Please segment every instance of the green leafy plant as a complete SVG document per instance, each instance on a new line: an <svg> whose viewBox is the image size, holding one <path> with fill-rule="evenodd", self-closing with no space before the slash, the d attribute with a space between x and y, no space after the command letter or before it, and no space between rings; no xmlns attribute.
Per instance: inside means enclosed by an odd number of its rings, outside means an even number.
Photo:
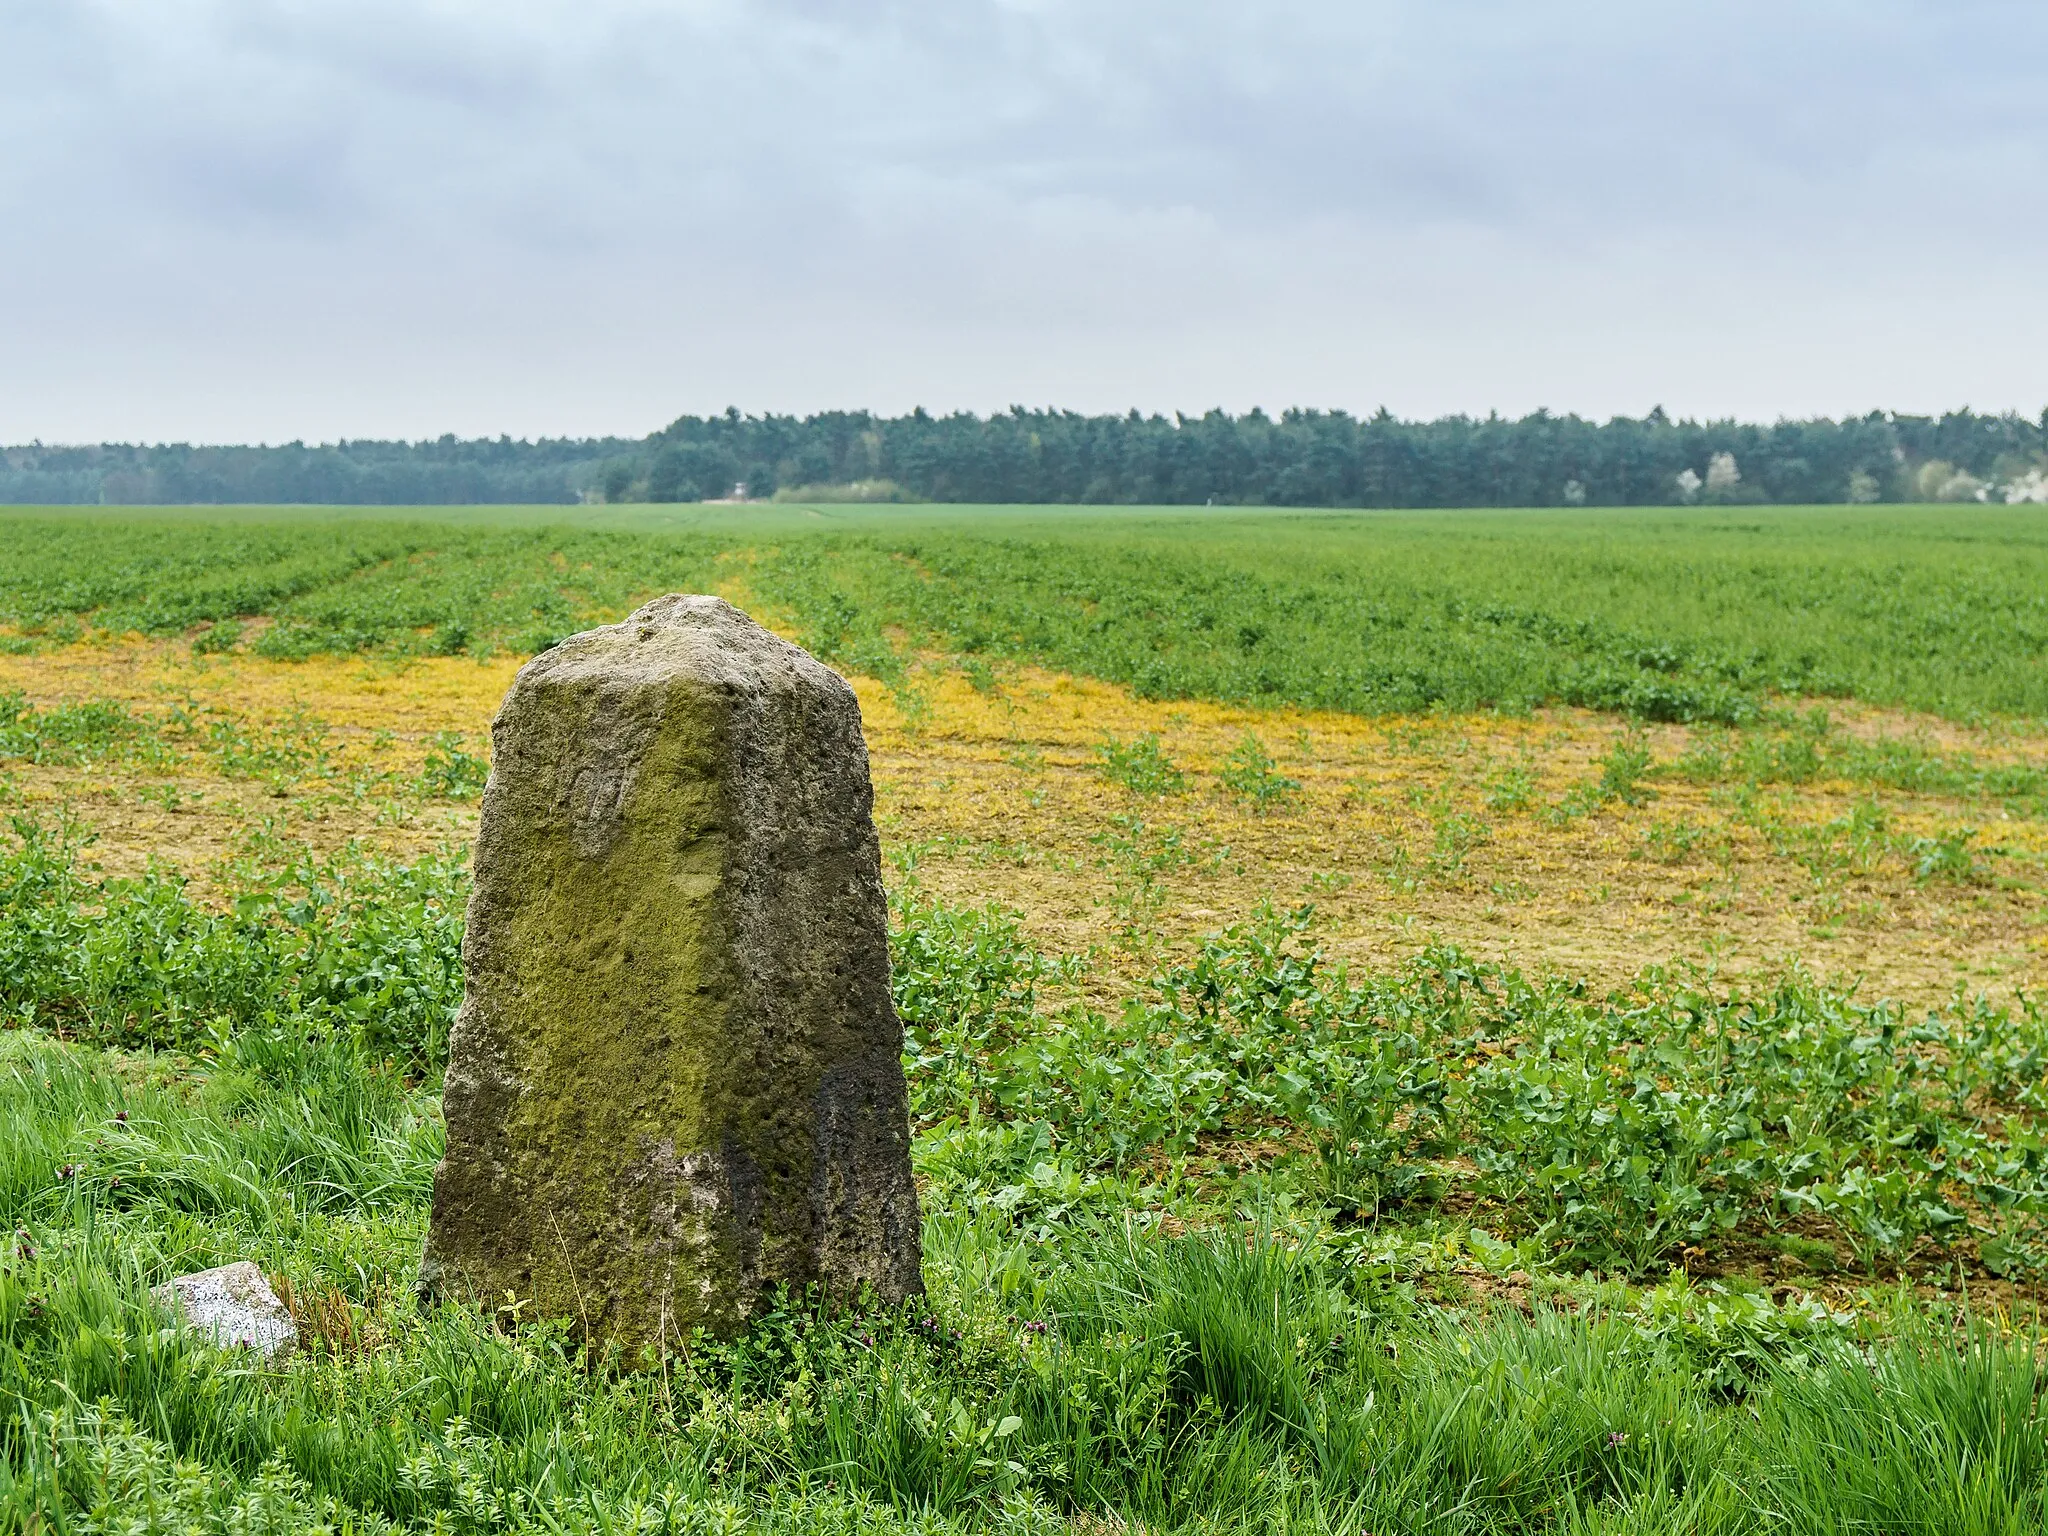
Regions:
<svg viewBox="0 0 2048 1536"><path fill-rule="evenodd" d="M1598 784L1598 795L1603 800L1619 800L1630 806L1640 805L1655 797L1656 792L1641 782L1653 767L1654 759L1646 738L1640 731L1631 731L1614 741L1601 759L1601 777Z"/></svg>
<svg viewBox="0 0 2048 1536"><path fill-rule="evenodd" d="M447 656L460 655L470 647L472 636L468 625L459 621L450 621L437 626L427 640L427 649L432 655Z"/></svg>
<svg viewBox="0 0 2048 1536"><path fill-rule="evenodd" d="M224 618L212 623L192 640L192 649L195 654L218 654L232 651L242 639L246 627L239 619Z"/></svg>
<svg viewBox="0 0 2048 1536"><path fill-rule="evenodd" d="M1278 1081L1292 1117L1309 1131L1315 1153L1317 1194L1345 1215L1371 1221L1387 1206L1435 1196L1443 1186L1430 1161L1444 1152L1448 1083L1441 1066L1414 1035L1396 1031L1359 1032L1342 1055L1324 1072L1284 1071Z"/></svg>
<svg viewBox="0 0 2048 1536"><path fill-rule="evenodd" d="M1483 819L1469 812L1443 804L1432 818L1432 844L1429 862L1431 874L1440 879L1448 879L1461 873L1470 854L1491 839L1491 830Z"/></svg>
<svg viewBox="0 0 2048 1536"><path fill-rule="evenodd" d="M940 904L913 882L892 893L893 934L891 976L895 1008L905 1027L905 1058L915 1118L929 1122L950 1115L972 1117L994 1103L997 1061L1033 1024L1039 985L1072 978L1074 964L1044 957L1024 941L1015 917L994 907L963 909Z"/></svg>
<svg viewBox="0 0 2048 1536"><path fill-rule="evenodd" d="M1187 786L1186 775L1166 756L1157 733L1148 733L1128 742L1110 741L1100 747L1101 770L1104 777L1140 796L1158 797L1182 794Z"/></svg>
<svg viewBox="0 0 2048 1536"><path fill-rule="evenodd" d="M1972 845L1976 836L1975 828L1958 828L1932 837L1915 837L1906 842L1904 849L1917 880L1961 884L1975 883L1982 875Z"/></svg>
<svg viewBox="0 0 2048 1536"><path fill-rule="evenodd" d="M1227 756L1218 777L1230 792L1253 803L1259 809L1264 810L1292 796L1302 788L1300 782L1280 774L1276 763L1256 734L1248 732Z"/></svg>
<svg viewBox="0 0 2048 1536"><path fill-rule="evenodd" d="M433 736L424 758L419 782L422 790L429 795L454 799L472 798L480 794L488 779L489 766L487 761L467 751L459 732L441 731Z"/></svg>
<svg viewBox="0 0 2048 1536"><path fill-rule="evenodd" d="M1108 829L1094 835L1092 841L1103 850L1111 878L1107 905L1120 917L1119 932L1126 941L1141 941L1166 900L1165 877L1197 863L1197 854L1187 846L1179 828L1150 825L1137 816L1113 815Z"/></svg>
<svg viewBox="0 0 2048 1536"><path fill-rule="evenodd" d="M1687 861L1701 848L1706 836L1705 829L1689 818L1682 817L1655 823L1644 831L1640 849L1631 856L1646 857L1659 863L1675 864Z"/></svg>
<svg viewBox="0 0 2048 1536"><path fill-rule="evenodd" d="M93 700L38 709L20 691L0 690L0 760L12 759L40 764L74 765L137 756L149 757L154 743L147 723L119 701Z"/></svg>
<svg viewBox="0 0 2048 1536"><path fill-rule="evenodd" d="M1526 810L1533 803L1536 788L1533 775L1526 764L1514 764L1502 768L1489 777L1485 788L1484 801L1487 809L1496 813L1512 813Z"/></svg>

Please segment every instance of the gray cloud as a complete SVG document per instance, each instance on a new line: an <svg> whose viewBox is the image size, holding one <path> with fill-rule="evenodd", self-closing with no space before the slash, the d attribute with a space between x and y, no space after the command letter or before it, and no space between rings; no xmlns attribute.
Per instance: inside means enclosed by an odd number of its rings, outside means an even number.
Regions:
<svg viewBox="0 0 2048 1536"><path fill-rule="evenodd" d="M1266 5L1028 0L394 3L390 0L19 0L0 9L1 440L643 430L683 410L1067 404L1093 409L1319 404L1425 413L1456 409L1790 413L1889 406L2041 407L2039 266L2048 153L2048 9L1994 0L1532 5L1480 0L1300 0Z"/></svg>

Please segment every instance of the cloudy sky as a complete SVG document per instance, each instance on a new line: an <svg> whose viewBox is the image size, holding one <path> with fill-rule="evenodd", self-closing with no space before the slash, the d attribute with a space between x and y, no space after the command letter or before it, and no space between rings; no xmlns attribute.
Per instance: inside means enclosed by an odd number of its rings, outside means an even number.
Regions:
<svg viewBox="0 0 2048 1536"><path fill-rule="evenodd" d="M2039 412L2048 389L2048 3L2005 0L665 0L0 0L0 442L644 432L686 411L1059 405L1090 410L1316 405L1414 415L1535 409L1769 416L1959 406Z"/></svg>

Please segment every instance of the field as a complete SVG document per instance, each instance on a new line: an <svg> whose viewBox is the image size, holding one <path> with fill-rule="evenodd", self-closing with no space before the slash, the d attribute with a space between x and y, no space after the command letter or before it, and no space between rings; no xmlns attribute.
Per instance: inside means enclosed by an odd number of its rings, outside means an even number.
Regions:
<svg viewBox="0 0 2048 1536"><path fill-rule="evenodd" d="M0 1530L664 1530L2037 1531L2048 1516L2038 1309L2048 1250L2048 519L2015 508L1316 515L1066 509L510 509L367 515L210 510L0 515L0 1191L14 1255L0 1276ZM668 589L719 591L847 671L861 697L875 769L926 1226L927 1304L904 1314L820 1317L794 1297L746 1338L642 1370L587 1363L559 1330L414 1302L472 828L493 707L530 652ZM248 1256L282 1281L310 1346L292 1365L259 1371L165 1331L141 1295L156 1278Z"/></svg>

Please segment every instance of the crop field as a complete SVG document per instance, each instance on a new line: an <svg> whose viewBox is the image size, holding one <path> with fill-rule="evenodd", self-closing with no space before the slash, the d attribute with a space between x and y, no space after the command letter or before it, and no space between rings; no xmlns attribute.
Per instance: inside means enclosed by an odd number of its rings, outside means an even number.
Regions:
<svg viewBox="0 0 2048 1536"><path fill-rule="evenodd" d="M2048 1248L2048 518L2016 507L1395 514L1057 509L601 508L354 514L212 510L0 514L0 1218L0 1531L2038 1532L2048 1520L2041 1312ZM860 695L875 772L931 1294L907 1312L827 1316L793 1296L744 1337L662 1362L590 1361L559 1327L420 1305L414 1295L489 717L521 662L562 636L674 589L720 592L844 670ZM279 1281L306 1347L269 1369L169 1331L143 1294L165 1276L250 1257Z"/></svg>

